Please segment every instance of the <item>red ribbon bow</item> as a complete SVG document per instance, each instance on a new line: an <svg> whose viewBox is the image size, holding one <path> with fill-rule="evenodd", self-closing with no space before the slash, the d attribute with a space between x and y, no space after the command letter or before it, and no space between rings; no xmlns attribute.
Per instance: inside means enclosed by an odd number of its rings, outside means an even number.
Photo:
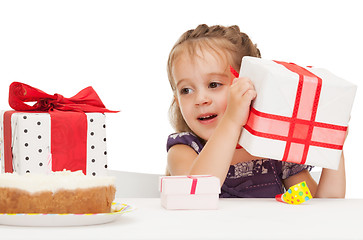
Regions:
<svg viewBox="0 0 363 240"><path fill-rule="evenodd" d="M84 112L99 112L103 113L108 112L119 112L117 111L113 111L106 109L100 98L92 87L88 87L82 90L74 96L70 98L66 98L59 94L50 95L38 89L22 83L18 82L14 82L10 85L9 92L9 104L12 109L19 111L50 111L54 110ZM28 105L26 102L37 102L32 106Z"/></svg>

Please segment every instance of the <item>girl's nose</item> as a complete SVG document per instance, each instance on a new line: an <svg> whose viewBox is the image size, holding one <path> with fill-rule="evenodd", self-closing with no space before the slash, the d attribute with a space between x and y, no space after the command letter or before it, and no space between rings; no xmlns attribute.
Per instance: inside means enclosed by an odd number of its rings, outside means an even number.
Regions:
<svg viewBox="0 0 363 240"><path fill-rule="evenodd" d="M204 91L199 91L196 95L196 97L195 104L199 106L202 105L207 105L211 103L211 99L209 95Z"/></svg>

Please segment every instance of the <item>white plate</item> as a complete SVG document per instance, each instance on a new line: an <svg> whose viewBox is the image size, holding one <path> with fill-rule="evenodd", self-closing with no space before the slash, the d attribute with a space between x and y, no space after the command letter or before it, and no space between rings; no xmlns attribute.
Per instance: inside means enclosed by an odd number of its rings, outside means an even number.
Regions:
<svg viewBox="0 0 363 240"><path fill-rule="evenodd" d="M113 221L119 217L124 213L134 210L130 205L117 203L112 203L112 209L110 213L88 214L8 214L0 213L0 224L4 225L23 226L80 226L100 224L107 223Z"/></svg>

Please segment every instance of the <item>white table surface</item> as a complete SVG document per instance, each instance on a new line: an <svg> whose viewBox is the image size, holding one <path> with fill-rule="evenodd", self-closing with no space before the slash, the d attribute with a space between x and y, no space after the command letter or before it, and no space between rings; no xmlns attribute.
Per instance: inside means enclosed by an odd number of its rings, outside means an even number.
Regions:
<svg viewBox="0 0 363 240"><path fill-rule="evenodd" d="M135 206L136 210L122 215L113 222L99 225L70 227L21 227L0 225L0 239L84 239L222 239L347 239L363 239L363 199L313 199L298 206L281 203L273 199L219 199L219 210L167 210L160 206L160 198L124 198L115 201Z"/></svg>

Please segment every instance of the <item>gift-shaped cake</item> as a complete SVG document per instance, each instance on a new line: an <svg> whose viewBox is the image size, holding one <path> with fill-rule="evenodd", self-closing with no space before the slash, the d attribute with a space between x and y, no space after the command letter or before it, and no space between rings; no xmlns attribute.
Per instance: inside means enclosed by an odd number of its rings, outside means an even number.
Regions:
<svg viewBox="0 0 363 240"><path fill-rule="evenodd" d="M10 86L9 99L10 106L17 111L3 111L0 115L1 137L0 135L1 163L2 172L32 173L45 174L55 171L69 170L73 171L82 170L84 174L98 176L107 174L106 124L104 112L113 112L106 109L94 90L90 87L83 90L73 97L67 99L58 94L48 95L40 90L21 83L14 83ZM26 105L26 101L37 101L34 106Z"/></svg>
<svg viewBox="0 0 363 240"><path fill-rule="evenodd" d="M307 164L324 168L337 169L340 160L356 89L355 85L334 75L325 69L310 67L304 68L292 63L273 61L251 57L244 57L241 64L240 77L249 77L254 84L257 95L251 106L250 116L242 131L239 144L254 156L262 157L302 164Z"/></svg>
<svg viewBox="0 0 363 240"><path fill-rule="evenodd" d="M159 188L161 195L161 204L164 208L169 209L218 209L218 204L220 189L220 182L218 178L213 176L207 175L192 175L190 176L166 176L160 177L160 181Z"/></svg>

